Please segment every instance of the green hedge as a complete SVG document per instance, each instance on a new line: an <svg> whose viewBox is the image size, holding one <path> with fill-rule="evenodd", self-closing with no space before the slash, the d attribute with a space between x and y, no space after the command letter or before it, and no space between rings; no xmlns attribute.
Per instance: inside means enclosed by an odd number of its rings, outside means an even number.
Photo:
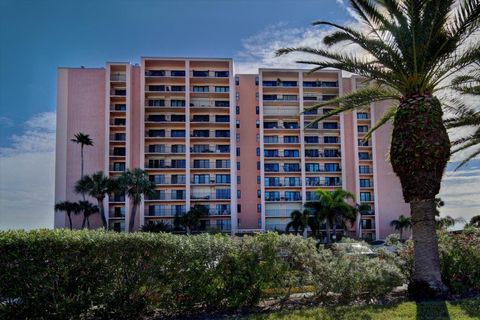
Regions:
<svg viewBox="0 0 480 320"><path fill-rule="evenodd" d="M344 252L317 249L314 241L291 235L280 235L272 233L247 236L241 238L206 234L194 236L186 236L163 233L142 233L122 234L100 231L39 230L30 232L18 231L0 232L0 318L91 319L123 319L135 318L155 312L177 314L199 310L217 310L253 306L266 297L285 298L294 292L313 292L311 299L340 297L346 300L380 297L405 280L394 262L383 259L347 256Z"/></svg>

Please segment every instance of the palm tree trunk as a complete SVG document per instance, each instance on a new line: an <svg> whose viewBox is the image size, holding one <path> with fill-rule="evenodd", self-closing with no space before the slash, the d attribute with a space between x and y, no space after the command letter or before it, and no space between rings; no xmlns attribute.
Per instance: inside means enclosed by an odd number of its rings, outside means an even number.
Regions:
<svg viewBox="0 0 480 320"><path fill-rule="evenodd" d="M435 216L436 208L434 198L427 200L413 201L410 203L412 218L412 232L414 244L414 269L412 278L411 289L415 290L426 286L432 290L434 295L444 295L447 291L447 287L442 283L437 238L435 224Z"/></svg>
<svg viewBox="0 0 480 320"><path fill-rule="evenodd" d="M362 223L361 214L359 214L358 230L358 238L361 239L362 239Z"/></svg>
<svg viewBox="0 0 480 320"><path fill-rule="evenodd" d="M83 217L82 225L82 229L86 228L85 227L86 221L86 216Z"/></svg>
<svg viewBox="0 0 480 320"><path fill-rule="evenodd" d="M87 229L90 229L90 224L89 217L88 215L86 219L87 223Z"/></svg>
<svg viewBox="0 0 480 320"><path fill-rule="evenodd" d="M129 230L127 231L131 232L133 231L135 222L137 207L137 205L133 204L131 212L131 214L129 222Z"/></svg>
<svg viewBox="0 0 480 320"><path fill-rule="evenodd" d="M191 234L191 231L189 226L187 224L186 229L186 234L189 235Z"/></svg>
<svg viewBox="0 0 480 320"><path fill-rule="evenodd" d="M326 223L326 243L329 244L331 243L330 236L331 231L330 230L330 221L327 220Z"/></svg>
<svg viewBox="0 0 480 320"><path fill-rule="evenodd" d="M71 231L72 229L72 223L71 212L67 212L67 216L69 221L69 227Z"/></svg>
<svg viewBox="0 0 480 320"><path fill-rule="evenodd" d="M336 233L337 225L337 221L336 216L333 221L333 234L332 239L336 241Z"/></svg>
<svg viewBox="0 0 480 320"><path fill-rule="evenodd" d="M84 149L84 145L82 143L81 148L81 178L83 178L84 174L84 151L83 153Z"/></svg>
<svg viewBox="0 0 480 320"><path fill-rule="evenodd" d="M403 241L403 228L400 228L399 232L400 234L400 241Z"/></svg>
<svg viewBox="0 0 480 320"><path fill-rule="evenodd" d="M395 115L392 136L390 154L392 168L400 179L405 202L410 203L412 219L412 235L414 242L415 259L413 276L410 285L410 292L413 296L416 293L426 298L445 294L446 288L441 279L441 273L435 229L435 215L436 211L434 198L439 193L442 177L450 155L450 141L442 119L443 114L440 101L428 93L411 95L402 100Z"/></svg>
<svg viewBox="0 0 480 320"><path fill-rule="evenodd" d="M105 217L105 212L103 204L103 199L99 198L97 198L98 204L99 210L100 208L100 213L103 226L107 231L108 228L107 221Z"/></svg>

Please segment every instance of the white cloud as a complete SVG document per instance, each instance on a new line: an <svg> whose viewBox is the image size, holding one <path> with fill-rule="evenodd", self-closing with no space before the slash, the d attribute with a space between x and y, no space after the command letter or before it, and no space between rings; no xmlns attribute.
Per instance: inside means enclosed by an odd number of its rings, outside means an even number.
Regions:
<svg viewBox="0 0 480 320"><path fill-rule="evenodd" d="M20 134L11 136L12 147L0 149L0 229L19 228L19 226L26 229L45 227L53 228L54 179L55 145L55 113L49 112L36 115L24 123L24 131Z"/></svg>
<svg viewBox="0 0 480 320"><path fill-rule="evenodd" d="M6 127L8 128L13 126L14 125L14 121L11 119L7 117L2 116L1 118L0 116L0 125L4 127Z"/></svg>

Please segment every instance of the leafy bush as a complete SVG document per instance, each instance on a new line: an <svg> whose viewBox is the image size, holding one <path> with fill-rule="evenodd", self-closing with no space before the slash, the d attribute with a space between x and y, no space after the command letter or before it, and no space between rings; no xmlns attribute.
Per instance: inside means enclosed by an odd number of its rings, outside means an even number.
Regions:
<svg viewBox="0 0 480 320"><path fill-rule="evenodd" d="M394 246L399 244L400 242L400 235L396 233L395 233L388 235L385 240L385 245L388 246Z"/></svg>
<svg viewBox="0 0 480 320"><path fill-rule="evenodd" d="M147 315L155 311L163 313L185 313L200 309L213 310L254 306L262 299L271 297L285 299L295 292L316 291L314 298L333 297L346 300L381 296L403 282L403 278L395 264L384 259L350 256L345 253L316 248L316 242L297 236L271 233L240 237L204 234L193 236L184 236L167 233L138 233L124 234L102 231L37 230L28 232L18 231L0 232L0 301L7 302L0 305L0 318L30 318L61 319L70 318L93 319L129 319Z"/></svg>
<svg viewBox="0 0 480 320"><path fill-rule="evenodd" d="M438 240L443 282L448 286L452 293L461 294L471 291L475 291L480 292L480 229L476 228L466 228L461 234L452 234L442 230L437 231ZM402 269L409 278L413 270L414 259L413 248L413 242L409 240L405 244L404 248L399 253L405 267Z"/></svg>

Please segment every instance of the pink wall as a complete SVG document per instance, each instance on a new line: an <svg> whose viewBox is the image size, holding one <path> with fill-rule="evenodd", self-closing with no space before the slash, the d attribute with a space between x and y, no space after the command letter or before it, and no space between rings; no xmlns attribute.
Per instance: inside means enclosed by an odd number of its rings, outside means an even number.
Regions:
<svg viewBox="0 0 480 320"><path fill-rule="evenodd" d="M374 154L376 163L375 171L376 177L376 183L375 188L377 193L375 199L378 206L378 213L377 228L379 228L380 238L383 239L388 235L395 232L390 226L390 222L396 219L402 214L407 216L410 215L409 205L404 202L399 178L395 175L388 159L392 128L392 124L388 123L376 131L375 136ZM376 104L374 108L374 121L379 120L387 108L391 105L385 102L381 104Z"/></svg>
<svg viewBox="0 0 480 320"><path fill-rule="evenodd" d="M257 189L259 189L257 182L257 176L261 175L257 167L257 161L261 160L256 154L256 150L259 145L256 139L256 135L259 134L259 130L256 126L256 121L260 118L256 113L256 107L259 103L256 99L256 92L258 92L258 88L255 84L256 75L237 75L240 80L239 86L235 86L241 97L236 102L240 109L240 114L236 116L240 123L240 128L237 129L237 134L240 134L240 140L237 144L241 151L240 155L237 159L241 166L239 171L237 171L237 175L241 176L241 182L237 187L241 192L241 198L237 201L241 206L241 211L238 216L240 222L238 228L241 229L259 229L258 221L262 215L257 212L257 205L260 204L260 200L257 196Z"/></svg>
<svg viewBox="0 0 480 320"><path fill-rule="evenodd" d="M345 146L345 154L342 154L342 157L345 157L346 168L342 168L346 171L346 180L343 185L346 189L356 195L356 190L357 186L355 173L357 169L355 165L355 148L354 144L355 142L353 138L354 134L354 126L353 113L349 112L344 114L344 128L343 128L345 135L345 141L341 141ZM342 78L343 88L343 94L347 94L352 90L351 86L351 82L349 78Z"/></svg>
<svg viewBox="0 0 480 320"><path fill-rule="evenodd" d="M103 170L105 161L105 69L83 68L79 69L69 68L59 68L58 73L58 81L57 112L59 116L57 120L57 144L56 167L56 179L55 202L68 200L73 201L81 200L81 196L75 193L73 187L80 177L81 167L80 146L70 141L76 133L81 132L89 134L94 143L94 147L85 147L84 152L84 174L90 174L96 171ZM68 221L60 216L65 214L57 212L55 222L55 227L61 227L68 226ZM100 216L96 214L90 218L91 226L101 226ZM73 217L74 227L81 228L82 218L80 215ZM96 204L96 199L89 198L88 200Z"/></svg>

